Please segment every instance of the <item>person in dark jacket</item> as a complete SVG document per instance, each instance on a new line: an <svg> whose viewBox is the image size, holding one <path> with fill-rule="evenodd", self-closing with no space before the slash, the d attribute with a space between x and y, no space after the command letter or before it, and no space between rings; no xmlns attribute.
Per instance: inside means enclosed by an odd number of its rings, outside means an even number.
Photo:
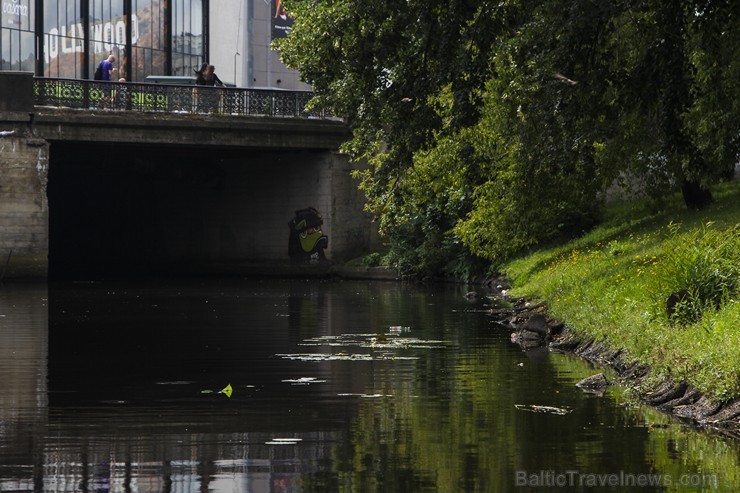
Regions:
<svg viewBox="0 0 740 493"><path fill-rule="evenodd" d="M195 70L195 72L197 76L196 81L196 85L207 85L206 82L206 75L208 67L208 63L203 63L200 69L199 70Z"/></svg>
<svg viewBox="0 0 740 493"><path fill-rule="evenodd" d="M224 84L218 77L215 73L215 66L211 65L208 65L205 75L205 79L206 85L213 86L224 86Z"/></svg>

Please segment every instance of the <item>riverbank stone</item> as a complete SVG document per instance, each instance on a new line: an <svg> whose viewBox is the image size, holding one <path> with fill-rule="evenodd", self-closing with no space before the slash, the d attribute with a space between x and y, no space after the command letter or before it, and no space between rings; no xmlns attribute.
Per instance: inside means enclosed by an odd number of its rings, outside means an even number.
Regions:
<svg viewBox="0 0 740 493"><path fill-rule="evenodd" d="M603 373L600 373L584 378L575 385L586 392L603 393L607 387L608 387L609 383Z"/></svg>
<svg viewBox="0 0 740 493"><path fill-rule="evenodd" d="M491 322L495 328L511 330L511 342L520 346L526 354L544 349L572 353L599 366L614 370L618 381L639 390L640 400L663 411L712 429L733 439L740 439L740 399L719 402L703 395L683 382L677 383L663 378L659 384L655 384L649 367L632 361L620 350L611 348L604 342L584 338L571 333L563 323L548 317L545 312L546 308L542 303L533 305L522 298L513 298L508 296L505 279L497 278L486 283L496 297L511 304L511 308L491 309ZM587 392L592 384L598 390L605 380L607 385L611 384L601 373L580 381L577 386ZM597 390L598 395L604 393Z"/></svg>

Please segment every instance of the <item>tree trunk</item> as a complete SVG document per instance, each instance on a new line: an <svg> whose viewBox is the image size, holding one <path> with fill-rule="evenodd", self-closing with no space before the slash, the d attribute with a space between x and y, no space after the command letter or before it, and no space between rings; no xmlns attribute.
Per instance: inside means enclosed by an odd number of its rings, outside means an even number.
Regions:
<svg viewBox="0 0 740 493"><path fill-rule="evenodd" d="M699 182L695 181L684 180L681 188L685 204L690 209L699 210L708 206L713 200L713 198L710 190L704 188Z"/></svg>

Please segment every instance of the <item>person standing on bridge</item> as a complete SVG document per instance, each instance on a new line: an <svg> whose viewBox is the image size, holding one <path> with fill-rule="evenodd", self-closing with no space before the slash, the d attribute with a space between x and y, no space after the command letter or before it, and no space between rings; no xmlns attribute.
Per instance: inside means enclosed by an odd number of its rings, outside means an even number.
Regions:
<svg viewBox="0 0 740 493"><path fill-rule="evenodd" d="M101 61L100 65L101 71L101 80L105 81L109 81L113 80L111 76L114 70L113 63L115 63L116 59L115 55L111 54L105 60Z"/></svg>
<svg viewBox="0 0 740 493"><path fill-rule="evenodd" d="M213 86L224 86L224 84L218 77L215 73L215 66L211 65L208 65L207 70L205 75L205 79L206 85Z"/></svg>
<svg viewBox="0 0 740 493"><path fill-rule="evenodd" d="M219 91L212 91L208 89L196 89L198 104L197 111L209 113L214 111L218 111L221 95ZM196 85L215 86L225 86L215 73L214 65L204 64L200 72L196 81Z"/></svg>
<svg viewBox="0 0 740 493"><path fill-rule="evenodd" d="M211 105L209 102L209 94L205 93L199 88L193 88L194 101L196 102L196 111L201 112L208 112ZM199 69L194 71L197 76L195 82L196 86L204 86L208 85L207 78L206 80L209 64L204 62Z"/></svg>
<svg viewBox="0 0 740 493"><path fill-rule="evenodd" d="M194 71L197 76L196 79L196 85L207 85L206 80L206 75L208 67L208 63L203 63L199 70Z"/></svg>

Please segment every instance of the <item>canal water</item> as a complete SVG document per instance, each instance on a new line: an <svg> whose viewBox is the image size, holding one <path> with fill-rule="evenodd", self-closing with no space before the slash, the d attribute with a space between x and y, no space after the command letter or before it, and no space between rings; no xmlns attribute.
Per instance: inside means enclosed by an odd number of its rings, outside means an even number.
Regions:
<svg viewBox="0 0 740 493"><path fill-rule="evenodd" d="M583 393L574 383L601 370L569 355L539 351L523 352L485 315L492 302L484 294L472 301L463 296L471 287L451 284L423 286L391 282L223 279L174 280L50 284L7 284L0 286L0 491L69 492L405 492L614 491L740 491L740 443L699 429L633 402L627 390L615 386L605 396Z"/></svg>

